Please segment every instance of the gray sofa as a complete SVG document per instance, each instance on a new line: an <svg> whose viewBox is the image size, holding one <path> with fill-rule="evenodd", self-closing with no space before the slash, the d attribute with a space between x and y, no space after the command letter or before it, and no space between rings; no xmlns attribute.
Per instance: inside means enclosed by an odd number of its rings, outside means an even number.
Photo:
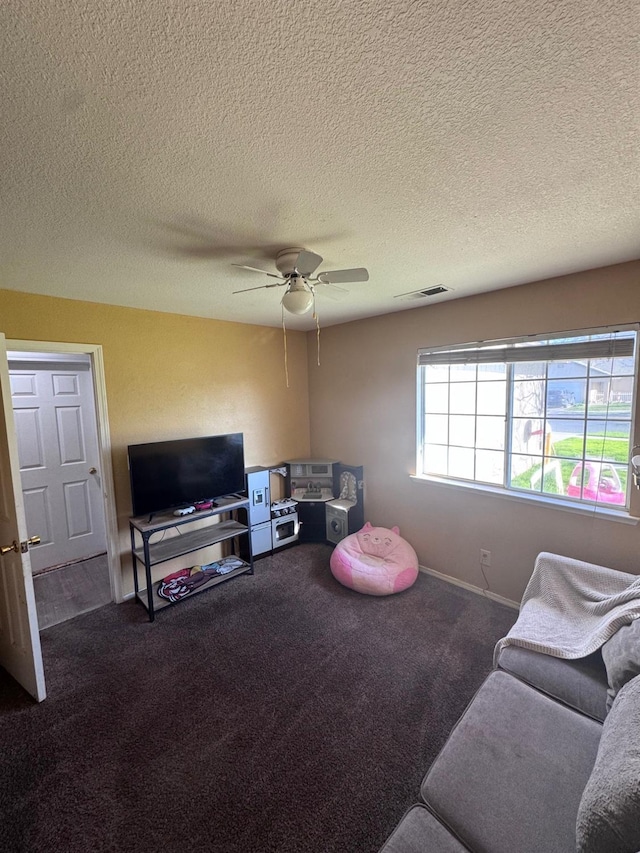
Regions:
<svg viewBox="0 0 640 853"><path fill-rule="evenodd" d="M625 627L600 650L584 659L569 661L514 646L502 648L495 669L480 687L422 782L419 802L408 810L379 853L576 853L635 853L640 850L640 675L640 619ZM616 665L622 674L616 684Z"/></svg>

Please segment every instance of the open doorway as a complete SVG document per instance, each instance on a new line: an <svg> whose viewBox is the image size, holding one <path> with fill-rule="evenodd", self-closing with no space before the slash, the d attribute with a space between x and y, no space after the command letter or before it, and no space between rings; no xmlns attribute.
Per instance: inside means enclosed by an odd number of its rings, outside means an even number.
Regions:
<svg viewBox="0 0 640 853"><path fill-rule="evenodd" d="M41 543L30 550L39 628L44 629L115 600L121 600L119 563L112 544L118 537L109 534L115 518L106 408L100 348L61 344L55 345L13 341L8 343L8 362L25 514L30 535L40 536Z"/></svg>

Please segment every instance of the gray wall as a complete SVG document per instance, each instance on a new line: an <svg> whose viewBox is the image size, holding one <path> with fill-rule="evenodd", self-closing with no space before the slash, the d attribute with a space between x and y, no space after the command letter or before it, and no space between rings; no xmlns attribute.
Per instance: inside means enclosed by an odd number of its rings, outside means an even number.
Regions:
<svg viewBox="0 0 640 853"><path fill-rule="evenodd" d="M321 367L316 364L313 332L308 334L311 453L365 466L365 515L372 523L387 526L397 525L416 550L421 564L471 585L485 586L479 564L479 548L492 551L492 567L486 571L492 592L515 601L520 599L538 552L547 550L635 573L640 572L640 534L637 526L510 499L411 479L415 471L416 397L416 351L422 347L635 322L640 319L640 262L634 262L460 299L323 329ZM640 517L640 493L633 491L632 513ZM636 411L636 436L640 435Z"/></svg>

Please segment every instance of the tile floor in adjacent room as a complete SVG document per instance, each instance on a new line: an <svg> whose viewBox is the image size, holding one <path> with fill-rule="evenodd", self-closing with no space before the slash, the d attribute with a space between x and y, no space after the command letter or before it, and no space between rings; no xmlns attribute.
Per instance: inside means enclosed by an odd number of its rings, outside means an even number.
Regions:
<svg viewBox="0 0 640 853"><path fill-rule="evenodd" d="M39 627L42 630L109 603L112 599L107 554L102 554L89 559L39 573L33 576Z"/></svg>

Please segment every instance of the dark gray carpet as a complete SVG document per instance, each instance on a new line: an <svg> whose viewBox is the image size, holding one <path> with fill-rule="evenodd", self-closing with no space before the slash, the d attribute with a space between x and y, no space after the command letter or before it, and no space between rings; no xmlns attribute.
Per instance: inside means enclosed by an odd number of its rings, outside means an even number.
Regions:
<svg viewBox="0 0 640 853"><path fill-rule="evenodd" d="M99 853L103 851L253 853L354 853L377 850L405 810L417 798L421 778L469 699L490 669L493 645L515 621L515 611L422 574L413 588L399 595L382 598L364 596L341 587L328 572L330 547L308 543L257 562L255 576L243 575L163 612L150 625L140 604L110 605L42 632L49 698L38 706L0 669L0 801L2 805L0 849L14 853Z"/></svg>

